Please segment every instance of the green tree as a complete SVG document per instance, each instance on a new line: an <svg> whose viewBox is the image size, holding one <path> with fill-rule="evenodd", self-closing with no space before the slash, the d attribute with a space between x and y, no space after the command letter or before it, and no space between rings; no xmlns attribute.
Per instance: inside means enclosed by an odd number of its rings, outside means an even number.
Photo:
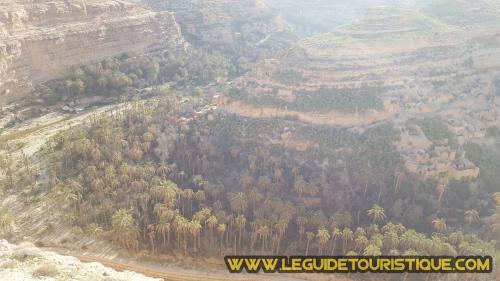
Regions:
<svg viewBox="0 0 500 281"><path fill-rule="evenodd" d="M368 256L379 256L381 255L381 251L379 247L375 245L370 244L364 249L363 254L363 255Z"/></svg>
<svg viewBox="0 0 500 281"><path fill-rule="evenodd" d="M343 247L342 251L344 255L346 253L346 249L347 245L348 242L353 240L353 234L352 230L348 228L344 228L341 234L343 243Z"/></svg>
<svg viewBox="0 0 500 281"><path fill-rule="evenodd" d="M94 239L97 239L103 232L103 228L96 223L92 223L88 225L87 226L85 229L85 233Z"/></svg>
<svg viewBox="0 0 500 281"><path fill-rule="evenodd" d="M470 224L474 223L479 221L479 214L476 210L472 209L471 210L467 210L464 214L464 217L466 221Z"/></svg>
<svg viewBox="0 0 500 281"><path fill-rule="evenodd" d="M377 204L374 204L371 209L370 208L367 212L374 222L381 221L385 220L386 216L385 214L385 210Z"/></svg>
<svg viewBox="0 0 500 281"><path fill-rule="evenodd" d="M313 232L308 232L310 231L306 232L306 241L307 239L306 246L305 254L307 257L309 250L310 240L311 242L313 238L314 239L315 236Z"/></svg>
<svg viewBox="0 0 500 281"><path fill-rule="evenodd" d="M434 229L439 232L442 233L446 232L447 228L446 222L444 218L437 218L433 220L432 223Z"/></svg>
<svg viewBox="0 0 500 281"><path fill-rule="evenodd" d="M330 237L328 230L323 227L322 227L318 229L317 237L318 239L319 253L320 255L323 253L323 249L326 243L329 241Z"/></svg>
<svg viewBox="0 0 500 281"><path fill-rule="evenodd" d="M112 219L112 236L114 239L116 241L124 247L129 249L138 248L139 231L136 224L135 220L132 215L130 211L122 208L118 210L113 214Z"/></svg>
<svg viewBox="0 0 500 281"><path fill-rule="evenodd" d="M244 193L240 192L233 194L230 198L230 205L232 210L237 213L238 216L246 209L247 205L246 197Z"/></svg>

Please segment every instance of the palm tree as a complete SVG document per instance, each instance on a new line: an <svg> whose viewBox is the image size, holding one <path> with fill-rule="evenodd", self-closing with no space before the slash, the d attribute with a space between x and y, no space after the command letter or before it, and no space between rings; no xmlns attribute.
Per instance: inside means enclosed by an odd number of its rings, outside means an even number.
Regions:
<svg viewBox="0 0 500 281"><path fill-rule="evenodd" d="M336 243L337 239L341 237L342 235L341 231L334 225L332 231L332 242L331 255L334 255L336 246Z"/></svg>
<svg viewBox="0 0 500 281"><path fill-rule="evenodd" d="M90 223L85 229L85 233L94 239L97 239L103 232L103 228L96 223Z"/></svg>
<svg viewBox="0 0 500 281"><path fill-rule="evenodd" d="M294 183L294 187L293 188L295 192L299 195L299 198L301 198L305 192L307 183L305 182L303 177L300 175L295 179Z"/></svg>
<svg viewBox="0 0 500 281"><path fill-rule="evenodd" d="M243 231L243 230L245 227L246 223L246 219L244 215L239 215L239 216L235 218L235 222L238 227L239 231L238 242L238 246L242 245L241 244L241 242Z"/></svg>
<svg viewBox="0 0 500 281"><path fill-rule="evenodd" d="M299 214L296 218L297 227L298 227L299 238L299 242L301 243L303 238L303 236L305 233L305 226L307 222L308 221L306 216L300 215Z"/></svg>
<svg viewBox="0 0 500 281"><path fill-rule="evenodd" d="M319 228L316 237L317 235L318 240L319 250L319 254L322 255L323 250L324 246L328 241L330 239L330 235L328 231L328 230L323 227Z"/></svg>
<svg viewBox="0 0 500 281"><path fill-rule="evenodd" d="M264 197L256 188L252 188L249 193L247 197L252 211L255 210L256 206L262 201Z"/></svg>
<svg viewBox="0 0 500 281"><path fill-rule="evenodd" d="M492 215L491 215L489 220L490 222L490 228L494 234L500 234L500 206L496 208L496 212Z"/></svg>
<svg viewBox="0 0 500 281"><path fill-rule="evenodd" d="M206 199L205 192L202 190L198 190L200 191L197 191L194 195L195 198L198 203L199 204L203 203Z"/></svg>
<svg viewBox="0 0 500 281"><path fill-rule="evenodd" d="M82 198L76 192L76 190L72 190L71 185L58 185L54 190L55 199L59 202L59 204L65 207L70 207L76 202L80 200Z"/></svg>
<svg viewBox="0 0 500 281"><path fill-rule="evenodd" d="M177 215L174 221L176 237L177 242L179 247L181 247L181 244L184 250L184 254L187 255L187 235L189 232L189 222L186 218L181 215Z"/></svg>
<svg viewBox="0 0 500 281"><path fill-rule="evenodd" d="M367 236L370 238L379 233L380 233L379 226L376 224L371 224L371 225L367 227Z"/></svg>
<svg viewBox="0 0 500 281"><path fill-rule="evenodd" d="M238 217L242 211L243 212L246 209L247 205L246 197L244 193L240 192L239 192L235 194L233 194L230 198L230 205L232 210L237 213Z"/></svg>
<svg viewBox="0 0 500 281"><path fill-rule="evenodd" d="M147 235L149 238L151 246L151 249L152 253L155 253L155 244L154 242L156 238L156 234L155 227L154 225L148 225L147 230Z"/></svg>
<svg viewBox="0 0 500 281"><path fill-rule="evenodd" d="M194 195L194 191L191 189L184 189L182 192L182 196L186 202L187 201L190 205L190 213L192 213L192 199ZM185 214L184 205L186 204L183 204L183 209L182 207L183 215Z"/></svg>
<svg viewBox="0 0 500 281"><path fill-rule="evenodd" d="M477 211L473 209L466 211L464 214L465 220L470 224L474 223L479 221L479 215L478 211Z"/></svg>
<svg viewBox="0 0 500 281"><path fill-rule="evenodd" d="M119 209L113 214L112 219L112 235L115 240L123 246L128 249L133 248L137 248L138 244L139 232L135 220L132 215L130 211L125 209Z"/></svg>
<svg viewBox="0 0 500 281"><path fill-rule="evenodd" d="M171 169L166 163L162 161L156 170L156 174L161 178L163 179L167 177L171 173Z"/></svg>
<svg viewBox="0 0 500 281"><path fill-rule="evenodd" d="M271 233L269 228L267 225L263 225L258 229L257 233L260 238L262 242L261 254L263 254L264 250L267 244L267 241Z"/></svg>
<svg viewBox="0 0 500 281"><path fill-rule="evenodd" d="M352 240L353 240L353 234L352 230L348 228L344 228L341 234L343 242L343 247L342 251L345 255L346 251L347 243Z"/></svg>
<svg viewBox="0 0 500 281"><path fill-rule="evenodd" d="M307 256L308 254L310 242L315 236L313 232L308 232L310 231L306 232L306 237L307 241L306 246L305 255Z"/></svg>
<svg viewBox="0 0 500 281"><path fill-rule="evenodd" d="M170 235L171 227L170 222L167 222L167 219L166 219L162 217L160 220L160 221L156 226L156 233L162 237L163 242L163 246L165 246L167 241L170 243Z"/></svg>
<svg viewBox="0 0 500 281"><path fill-rule="evenodd" d="M399 242L399 238L396 232L392 231L387 231L389 232L385 232L383 238L383 244L386 249L392 250L397 248Z"/></svg>
<svg viewBox="0 0 500 281"><path fill-rule="evenodd" d="M277 233L277 240L276 253L279 253L280 249L281 241L284 236L289 223L290 217L285 215L286 216L282 216L278 221L275 226Z"/></svg>
<svg viewBox="0 0 500 281"><path fill-rule="evenodd" d="M198 242L198 249L201 245L200 239L201 229L202 227L199 221L195 220L194 220L189 223L188 228L190 232L193 237L193 248L194 252L197 252L197 248L196 246Z"/></svg>
<svg viewBox="0 0 500 281"><path fill-rule="evenodd" d="M220 252L222 255L223 243L224 239L224 235L226 231L226 224L222 223L223 224L219 224L217 228L217 231L219 235L220 241Z"/></svg>
<svg viewBox="0 0 500 281"><path fill-rule="evenodd" d="M217 217L216 217L213 215L211 215L207 220L208 227L210 234L210 240L212 244L213 236L213 232L216 227L218 223Z"/></svg>
<svg viewBox="0 0 500 281"><path fill-rule="evenodd" d="M386 216L385 214L385 210L377 204L374 204L371 209L370 209L367 211L368 215L372 218L374 222L381 221L385 220Z"/></svg>
<svg viewBox="0 0 500 281"><path fill-rule="evenodd" d="M447 229L447 227L445 219L441 218L437 218L432 221L432 224L435 230L441 233L444 233Z"/></svg>
<svg viewBox="0 0 500 281"><path fill-rule="evenodd" d="M194 219L200 222L200 223L204 223L205 228L206 230L206 226L208 218L211 216L211 211L210 209L205 207L206 208L202 208L200 211L196 212L193 216L193 220Z"/></svg>
<svg viewBox="0 0 500 281"><path fill-rule="evenodd" d="M355 231L354 232L354 237L356 238L360 236L366 236L366 233L365 229L361 227L357 227Z"/></svg>
<svg viewBox="0 0 500 281"><path fill-rule="evenodd" d="M500 206L500 192L497 192L493 194L493 199L494 199L497 206Z"/></svg>
<svg viewBox="0 0 500 281"><path fill-rule="evenodd" d="M365 256L379 256L381 255L381 251L379 247L375 245L371 244L364 249L363 254Z"/></svg>
<svg viewBox="0 0 500 281"><path fill-rule="evenodd" d="M462 242L463 243L465 238L462 232L460 231L456 232L454 232L449 234L448 237L448 242L453 245L455 246L459 246Z"/></svg>
<svg viewBox="0 0 500 281"><path fill-rule="evenodd" d="M356 237L354 242L355 244L355 249L358 251L360 251L364 249L368 246L369 242L369 241L366 236L362 235L358 235L360 236Z"/></svg>

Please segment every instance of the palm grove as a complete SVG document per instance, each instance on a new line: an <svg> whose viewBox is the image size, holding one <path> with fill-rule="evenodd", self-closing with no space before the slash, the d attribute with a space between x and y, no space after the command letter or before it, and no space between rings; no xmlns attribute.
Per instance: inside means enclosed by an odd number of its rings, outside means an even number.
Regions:
<svg viewBox="0 0 500 281"><path fill-rule="evenodd" d="M432 183L416 181L400 170L400 160L390 148L394 132L390 125L381 125L360 135L342 129L302 127L289 120L251 120L214 111L200 113L189 103L179 103L173 94L152 107L135 102L130 109L119 110L103 118L93 118L87 125L74 128L59 134L49 144L50 166L50 192L56 202L68 211L67 220L93 238L107 238L130 250L147 249L154 253L217 256L230 253L245 254L358 254L371 255L390 254L423 255L492 254L500 228L500 194L495 193L496 211L484 219L475 209L452 211L446 200L438 200L432 195ZM266 134L278 134L283 130L296 130L301 135L308 135L323 145L306 151L295 151L279 145L263 145ZM447 225L448 220L470 225L470 229L481 230L463 232ZM320 155L327 158L330 163L319 163ZM388 213L382 205L391 206ZM427 206L432 213L426 213Z"/></svg>

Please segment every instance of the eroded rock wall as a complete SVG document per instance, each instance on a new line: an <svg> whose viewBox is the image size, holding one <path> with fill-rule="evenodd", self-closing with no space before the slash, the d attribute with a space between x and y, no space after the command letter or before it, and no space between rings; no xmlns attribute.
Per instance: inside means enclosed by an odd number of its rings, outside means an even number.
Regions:
<svg viewBox="0 0 500 281"><path fill-rule="evenodd" d="M38 0L34 1L20 0L0 2L0 103L5 103L21 97L30 91L34 84L65 75L70 67L94 61L127 52L140 52L162 47L179 50L185 47L178 24L170 12L153 12L133 2L120 0L104 0L54 1Z"/></svg>

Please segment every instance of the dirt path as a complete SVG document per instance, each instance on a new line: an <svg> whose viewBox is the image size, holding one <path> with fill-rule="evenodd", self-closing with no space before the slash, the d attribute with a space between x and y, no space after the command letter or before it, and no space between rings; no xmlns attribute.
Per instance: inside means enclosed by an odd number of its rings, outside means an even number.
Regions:
<svg viewBox="0 0 500 281"><path fill-rule="evenodd" d="M261 274L251 276L247 274L238 274L222 273L218 274L193 271L170 269L156 269L151 266L138 265L130 262L121 262L105 258L87 255L77 254L67 250L58 248L47 248L43 250L51 251L61 255L73 256L83 262L97 262L118 271L131 271L155 278L160 278L166 281L246 281L265 281L263 280L282 281L286 280L293 281L300 281L305 279L298 279L283 275L284 276L274 276Z"/></svg>

